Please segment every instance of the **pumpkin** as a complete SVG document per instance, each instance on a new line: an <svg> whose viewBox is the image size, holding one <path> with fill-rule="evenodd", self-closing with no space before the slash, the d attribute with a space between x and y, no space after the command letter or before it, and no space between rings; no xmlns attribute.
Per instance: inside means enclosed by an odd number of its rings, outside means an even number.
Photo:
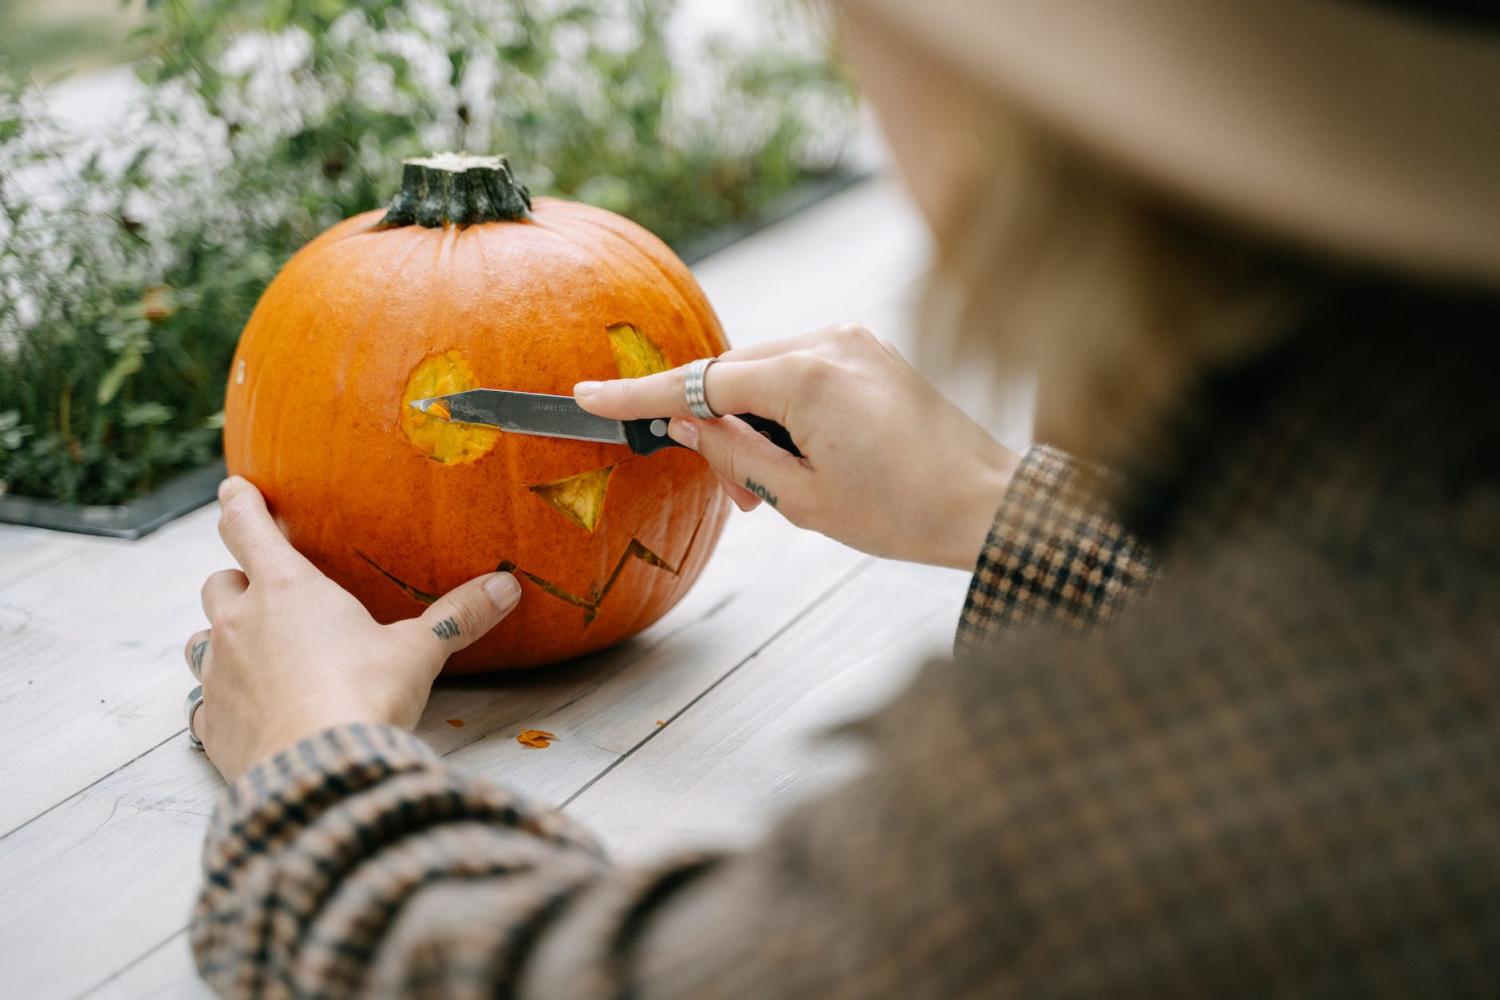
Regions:
<svg viewBox="0 0 1500 1000"><path fill-rule="evenodd" d="M467 579L498 569L513 571L524 588L520 605L495 630L450 660L448 674L536 666L604 648L649 626L683 597L710 556L727 514L727 502L704 462L687 449L667 449L642 458L617 445L528 436L451 422L409 407L412 400L481 386L568 395L577 380L638 377L728 349L719 322L687 267L651 233L608 211L560 199L531 198L503 158L448 154L407 162L392 206L344 220L296 252L264 292L241 335L226 389L224 439L228 469L258 485L291 543L384 623L416 615L437 596Z"/></svg>

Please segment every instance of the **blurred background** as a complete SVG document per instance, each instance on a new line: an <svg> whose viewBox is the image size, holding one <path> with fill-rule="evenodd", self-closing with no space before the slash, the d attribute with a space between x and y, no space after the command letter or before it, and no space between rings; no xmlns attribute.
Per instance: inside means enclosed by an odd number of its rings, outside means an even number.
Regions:
<svg viewBox="0 0 1500 1000"><path fill-rule="evenodd" d="M635 219L690 257L848 175L856 120L852 90L832 53L829 26L811 5L789 0L145 0L4 0L0 8L0 494L82 504L122 504L217 458L224 378L238 333L263 287L293 250L341 218L388 203L404 157L448 149L506 154L534 192L588 201Z"/></svg>

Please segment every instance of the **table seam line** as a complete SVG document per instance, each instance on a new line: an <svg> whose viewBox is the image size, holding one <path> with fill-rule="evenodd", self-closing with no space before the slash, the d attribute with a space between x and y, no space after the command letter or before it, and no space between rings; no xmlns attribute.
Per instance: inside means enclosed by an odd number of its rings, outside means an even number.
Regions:
<svg viewBox="0 0 1500 1000"><path fill-rule="evenodd" d="M852 580L879 561L868 557L844 573L755 648L696 695L666 720L666 725L657 727L618 757L555 808L560 812L564 810L639 750L655 738L669 726L781 637L815 609L823 604Z"/></svg>

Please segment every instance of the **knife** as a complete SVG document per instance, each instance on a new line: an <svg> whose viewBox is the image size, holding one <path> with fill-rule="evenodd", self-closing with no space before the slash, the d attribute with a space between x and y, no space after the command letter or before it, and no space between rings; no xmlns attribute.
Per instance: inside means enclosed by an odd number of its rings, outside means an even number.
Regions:
<svg viewBox="0 0 1500 1000"><path fill-rule="evenodd" d="M510 432L627 445L638 455L648 455L665 448L682 446L667 435L668 418L646 418L622 421L597 416L586 411L576 403L574 397L492 389L472 389L456 393L412 401L410 405L421 412L454 422L486 425ZM777 422L752 414L742 414L737 416L779 447L797 457L803 457L786 429Z"/></svg>

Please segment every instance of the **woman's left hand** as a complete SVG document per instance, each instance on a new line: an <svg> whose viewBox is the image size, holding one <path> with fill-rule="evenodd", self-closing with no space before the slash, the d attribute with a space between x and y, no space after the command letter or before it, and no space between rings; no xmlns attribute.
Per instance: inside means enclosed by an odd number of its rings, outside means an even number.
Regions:
<svg viewBox="0 0 1500 1000"><path fill-rule="evenodd" d="M195 715L193 729L220 772L231 781L253 764L323 729L343 723L372 722L414 727L435 679L449 655L471 644L505 617L518 601L521 589L511 574L495 573L469 581L440 598L420 617L387 625L378 624L355 598L327 578L290 545L273 521L257 488L236 476L220 486L220 535L243 570L222 570L209 577L202 589L203 607L212 627L192 635L185 648L189 666L202 680L204 702Z"/></svg>

